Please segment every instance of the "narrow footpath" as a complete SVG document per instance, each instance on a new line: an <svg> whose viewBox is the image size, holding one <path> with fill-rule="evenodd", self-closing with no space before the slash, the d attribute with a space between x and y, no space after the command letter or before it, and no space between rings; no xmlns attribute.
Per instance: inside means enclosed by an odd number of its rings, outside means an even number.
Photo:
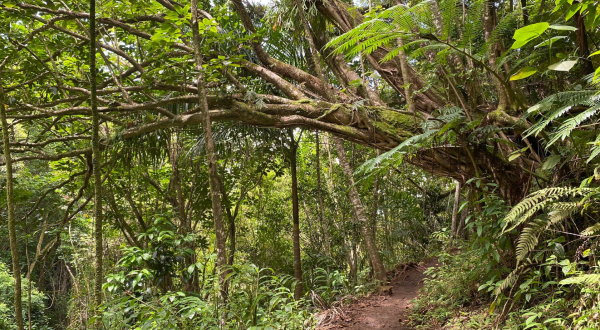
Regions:
<svg viewBox="0 0 600 330"><path fill-rule="evenodd" d="M376 294L360 299L349 305L322 313L323 320L316 330L348 329L353 330L374 330L378 329L395 330L409 330L413 329L408 324L408 315L410 315L411 301L417 297L423 284L423 279L427 276L422 273L428 268L438 266L437 260L433 260L423 264L415 264L399 265L394 272L394 277L389 285L388 290L382 294Z"/></svg>

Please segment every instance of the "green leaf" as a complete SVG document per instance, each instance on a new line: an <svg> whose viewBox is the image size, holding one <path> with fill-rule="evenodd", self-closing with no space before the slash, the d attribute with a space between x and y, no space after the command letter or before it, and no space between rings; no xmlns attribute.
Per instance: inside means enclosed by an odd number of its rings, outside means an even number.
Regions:
<svg viewBox="0 0 600 330"><path fill-rule="evenodd" d="M557 58L564 59L568 57L566 54L562 53L557 53L556 56Z"/></svg>
<svg viewBox="0 0 600 330"><path fill-rule="evenodd" d="M596 6L590 6L592 7L588 7L588 11L584 18L584 23L585 27L589 30L593 30L597 25L596 20L598 16Z"/></svg>
<svg viewBox="0 0 600 330"><path fill-rule="evenodd" d="M594 82L596 82L598 78L599 75L600 77L600 67L598 67L595 71L593 79Z"/></svg>
<svg viewBox="0 0 600 330"><path fill-rule="evenodd" d="M495 308L497 304L497 300L495 300L490 306L488 312L491 315L495 309Z"/></svg>
<svg viewBox="0 0 600 330"><path fill-rule="evenodd" d="M548 69L558 71L570 71L577 62L577 60L574 60L570 61L564 61L553 64L549 66L548 65Z"/></svg>
<svg viewBox="0 0 600 330"><path fill-rule="evenodd" d="M520 40L516 40L511 47L511 49L517 49L522 47L527 44L527 43L533 39L532 37L532 39Z"/></svg>
<svg viewBox="0 0 600 330"><path fill-rule="evenodd" d="M589 55L589 57L594 56L600 54L600 50L597 51Z"/></svg>
<svg viewBox="0 0 600 330"><path fill-rule="evenodd" d="M361 86L363 82L362 79L358 78L360 79L356 79L349 82L348 85L351 87L357 87Z"/></svg>
<svg viewBox="0 0 600 330"><path fill-rule="evenodd" d="M511 81L523 79L532 75L536 73L537 71L535 68L531 67L527 67L523 68L517 73L511 76L510 79Z"/></svg>
<svg viewBox="0 0 600 330"><path fill-rule="evenodd" d="M10 8L11 8L15 6L15 3L11 1L5 1L2 3L5 7Z"/></svg>
<svg viewBox="0 0 600 330"><path fill-rule="evenodd" d="M508 159L509 161L510 162L511 162L516 159L520 157L521 155L521 153L517 153L510 155Z"/></svg>
<svg viewBox="0 0 600 330"><path fill-rule="evenodd" d="M558 40L567 38L567 36L557 36L547 39L541 43L533 47L536 48L537 48L545 46L550 45L556 41Z"/></svg>
<svg viewBox="0 0 600 330"><path fill-rule="evenodd" d="M513 38L516 40L526 40L537 37L547 30L550 25L546 22L541 22L526 26L515 31Z"/></svg>
<svg viewBox="0 0 600 330"><path fill-rule="evenodd" d="M577 28L575 27L564 25L550 25L548 28L556 30L564 30L573 31L577 31Z"/></svg>
<svg viewBox="0 0 600 330"><path fill-rule="evenodd" d="M548 22L541 22L526 26L515 31L514 35L513 37L516 41L511 48L514 49L522 47L530 41L538 37L547 30L549 26L550 26Z"/></svg>
<svg viewBox="0 0 600 330"><path fill-rule="evenodd" d="M551 169L555 167L561 159L561 156L559 155L551 155L553 156L548 157L546 161L542 166L542 169L545 170Z"/></svg>
<svg viewBox="0 0 600 330"><path fill-rule="evenodd" d="M581 7L582 4L578 2L577 3L573 3L570 7L565 17L565 21L567 21L578 12Z"/></svg>
<svg viewBox="0 0 600 330"><path fill-rule="evenodd" d="M500 262L500 256L496 249L492 249L492 254L494 258L497 261L495 262Z"/></svg>

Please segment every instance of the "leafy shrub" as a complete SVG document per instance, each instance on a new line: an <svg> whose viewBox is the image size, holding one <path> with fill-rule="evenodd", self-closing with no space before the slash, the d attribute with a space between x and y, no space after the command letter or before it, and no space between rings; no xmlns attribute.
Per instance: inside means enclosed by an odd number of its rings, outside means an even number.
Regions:
<svg viewBox="0 0 600 330"><path fill-rule="evenodd" d="M15 282L14 277L10 274L6 264L0 262L0 329L4 329L8 330L17 329L16 324L14 310L14 298ZM49 329L46 318L44 314L45 304L45 297L32 284L31 297L31 328L36 330ZM29 304L28 291L29 283L26 279L22 279L22 292L23 314L25 324L28 324L28 314Z"/></svg>
<svg viewBox="0 0 600 330"><path fill-rule="evenodd" d="M438 258L441 266L434 268L430 268L424 272L429 277L424 280L424 285L419 298L415 301L411 318L413 324L417 325L421 325L435 321L442 323L453 316L461 307L478 302L481 298L478 292L478 285L484 277L485 271L485 266L479 261L481 260L480 251L476 250L468 250L455 254L450 254L446 252L440 253Z"/></svg>
<svg viewBox="0 0 600 330"><path fill-rule="evenodd" d="M218 274L208 275L199 294L179 292L169 292L161 294L140 290L134 292L122 291L104 304L102 321L107 329L215 329L226 319L224 329L246 329L250 330L271 329L302 329L311 323L311 314L307 300L294 300L295 280L287 275L281 276L273 275L271 269L261 269L253 265L235 265L229 272L229 299L224 306L219 296Z"/></svg>

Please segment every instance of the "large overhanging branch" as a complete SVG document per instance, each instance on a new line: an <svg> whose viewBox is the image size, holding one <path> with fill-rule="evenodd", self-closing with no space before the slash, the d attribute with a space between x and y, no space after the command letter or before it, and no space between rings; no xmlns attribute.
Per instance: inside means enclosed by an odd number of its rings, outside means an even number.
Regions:
<svg viewBox="0 0 600 330"><path fill-rule="evenodd" d="M271 127L301 127L329 132L348 140L384 150L390 150L406 139L420 133L423 120L431 119L433 112L447 104L426 85L413 68L404 71L395 61L382 62L388 51L381 47L366 57L367 63L399 94L406 93L403 86L410 82L418 92L411 96L417 111L409 113L388 108L375 87L355 88L349 83L360 79L365 82L365 75L359 75L343 57L322 48L327 42L327 35L316 39L330 75L338 78L338 87L300 68L277 59L267 52L266 40L255 39L250 42L256 57L239 58L246 50L242 47L219 51L218 55L231 56L239 68L229 67L215 71L219 78L207 83L211 116L215 121L231 121L249 125ZM165 11L130 17L98 17L97 21L105 35L96 44L106 52L99 61L106 66L97 91L102 119L106 122L104 145L108 147L115 138L130 139L162 129L186 127L199 124L202 118L196 107L197 89L191 79L197 73L190 60L191 51L190 42L185 36L171 40L163 47L144 47L152 44L153 35L160 26L167 23ZM27 57L48 65L19 72L19 63L15 64L15 79L6 90L11 98L8 114L13 126L24 125L44 127L32 143L28 137L15 140L11 145L24 153L17 161L39 159L51 161L90 153L87 144L90 124L86 122L91 113L87 101L90 95L88 79L83 70L73 69L68 73L58 72L55 63L80 56L70 48L81 46L90 40L80 21L89 19L88 13L66 9L53 9L21 2L8 11L29 22L29 33L15 42L19 49L26 49L20 61ZM523 171L509 172L510 166L493 165L503 156L490 154L473 164L461 148L434 148L419 154L412 162L439 175L470 178L478 166L487 174L501 180L500 171L511 173L511 177L521 177ZM359 12L353 18L339 0L315 1L318 11L343 32L347 32L363 20ZM247 32L256 32L251 19L241 0L233 0L233 4ZM179 4L166 0L158 0L164 11L179 9ZM515 124L505 118L495 118L496 125L510 126ZM44 40L55 43L52 51L34 51L44 48ZM48 93L50 87L58 87L59 93ZM244 79L248 75L259 78L258 80ZM70 124L77 130L63 129ZM211 19L209 13L202 13L204 17ZM50 32L54 38L45 38ZM335 100L327 98L335 94Z"/></svg>

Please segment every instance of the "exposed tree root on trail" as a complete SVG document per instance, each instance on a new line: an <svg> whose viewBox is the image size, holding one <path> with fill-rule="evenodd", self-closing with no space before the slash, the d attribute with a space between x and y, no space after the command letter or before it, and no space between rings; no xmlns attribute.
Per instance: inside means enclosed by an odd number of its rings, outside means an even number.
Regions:
<svg viewBox="0 0 600 330"><path fill-rule="evenodd" d="M423 264L408 263L399 265L387 274L391 280L389 286L383 288L383 292L359 299L349 305L324 311L316 316L321 321L316 330L345 329L355 330L378 329L405 330L411 329L408 324L408 317L410 313L411 301L417 297L424 278L427 276L423 274L427 268L437 266L438 262L434 259Z"/></svg>

